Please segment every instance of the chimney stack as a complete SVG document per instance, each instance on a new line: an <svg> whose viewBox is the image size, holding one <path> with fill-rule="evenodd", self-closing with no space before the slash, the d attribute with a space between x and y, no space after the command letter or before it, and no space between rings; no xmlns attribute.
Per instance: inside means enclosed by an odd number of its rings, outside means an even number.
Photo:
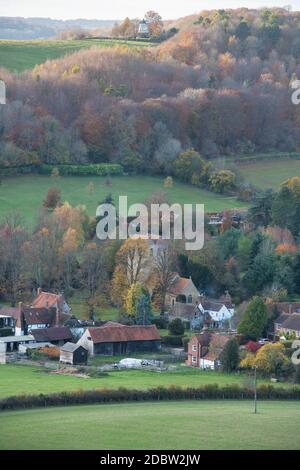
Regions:
<svg viewBox="0 0 300 470"><path fill-rule="evenodd" d="M42 290L42 289L40 286L37 290L37 296L39 296L41 294Z"/></svg>

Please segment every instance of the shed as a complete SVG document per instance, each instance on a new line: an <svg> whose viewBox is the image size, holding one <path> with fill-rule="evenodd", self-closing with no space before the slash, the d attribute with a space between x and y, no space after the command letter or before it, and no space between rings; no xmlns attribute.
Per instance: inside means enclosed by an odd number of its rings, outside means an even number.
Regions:
<svg viewBox="0 0 300 470"><path fill-rule="evenodd" d="M73 365L85 364L87 363L88 353L87 349L85 348L81 345L68 342L63 346L60 349L60 362L61 362Z"/></svg>

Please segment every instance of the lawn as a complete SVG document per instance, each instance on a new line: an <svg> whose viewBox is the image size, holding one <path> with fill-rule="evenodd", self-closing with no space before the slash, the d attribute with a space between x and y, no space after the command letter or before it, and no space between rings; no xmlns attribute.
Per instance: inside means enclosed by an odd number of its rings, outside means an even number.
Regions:
<svg viewBox="0 0 300 470"><path fill-rule="evenodd" d="M246 181L260 188L266 189L267 188L272 188L277 191L281 183L294 176L300 176L300 160L288 158L285 159L275 160L265 160L260 162L256 162L244 164L239 164L238 167L245 178Z"/></svg>
<svg viewBox="0 0 300 470"><path fill-rule="evenodd" d="M216 211L225 209L245 206L234 197L226 197L204 190L178 182L174 182L173 188L164 189L163 178L143 176L123 176L111 178L111 186L107 186L107 180L103 177L63 177L55 178L37 175L4 178L0 187L0 217L9 211L18 210L28 222L30 226L35 219L49 188L55 186L61 190L62 200L74 205L85 205L90 215L95 215L98 203L103 200L108 193L112 193L118 207L118 195L128 195L128 205L135 203L143 203L154 191L164 190L170 202L205 204L205 211ZM94 191L91 195L87 189L89 182L94 182Z"/></svg>
<svg viewBox="0 0 300 470"><path fill-rule="evenodd" d="M0 62L1 66L6 68L13 72L21 72L28 69L32 69L35 65L43 63L47 60L56 59L84 48L89 48L94 46L107 47L113 47L125 44L130 47L143 47L152 46L151 42L128 41L120 40L88 39L90 40L43 40L21 41L0 41Z"/></svg>
<svg viewBox="0 0 300 470"><path fill-rule="evenodd" d="M154 387L163 386L167 387L173 385L185 387L189 386L196 387L206 384L213 384L217 383L221 386L229 384L245 384L245 381L250 382L248 376L243 374L226 374L210 371L203 371L185 366L180 367L177 369L160 372L140 370L133 370L113 371L109 372L107 376L99 378L86 378L53 374L42 367L24 365L9 364L5 365L0 365L0 398L16 395L29 394L50 393L66 391L85 390L96 389L105 387L115 389L120 387L140 389L146 389ZM111 357L107 360L102 362L111 362ZM116 357L115 361L121 359Z"/></svg>
<svg viewBox="0 0 300 470"><path fill-rule="evenodd" d="M300 407L298 402L259 402L258 414L253 414L253 403L249 401L198 401L184 402L136 403L85 406L5 412L1 414L1 428L5 431L0 434L0 450L30 449L34 450L45 449L75 450L80 449L113 450L134 450L143 449L154 450L223 449L290 450L300 450Z"/></svg>

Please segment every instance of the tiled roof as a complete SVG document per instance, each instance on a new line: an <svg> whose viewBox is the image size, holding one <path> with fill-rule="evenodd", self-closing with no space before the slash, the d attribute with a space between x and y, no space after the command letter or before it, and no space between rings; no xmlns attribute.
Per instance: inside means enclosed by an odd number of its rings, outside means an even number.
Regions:
<svg viewBox="0 0 300 470"><path fill-rule="evenodd" d="M45 292L41 292L34 300L32 304L33 307L40 308L46 308L46 307L50 308L54 306L61 298L62 300L62 296L57 294Z"/></svg>
<svg viewBox="0 0 300 470"><path fill-rule="evenodd" d="M211 337L211 334L207 332L202 333L197 335L195 335L197 339L201 346L209 346L210 341Z"/></svg>
<svg viewBox="0 0 300 470"><path fill-rule="evenodd" d="M290 313L299 312L300 310L300 303L298 302L278 302L276 305L277 308L280 313Z"/></svg>
<svg viewBox="0 0 300 470"><path fill-rule="evenodd" d="M38 341L42 342L47 341L51 342L52 341L57 341L68 340L72 339L72 335L70 329L66 327L49 327L51 328L35 329L31 330L31 334L33 335L35 340Z"/></svg>
<svg viewBox="0 0 300 470"><path fill-rule="evenodd" d="M181 277L176 277L170 288L169 292L174 295L180 295L188 285L190 283L190 279Z"/></svg>
<svg viewBox="0 0 300 470"><path fill-rule="evenodd" d="M196 306L192 304L186 304L178 302L176 302L172 307L170 313L172 316L185 317L191 319L189 318L194 318L196 310Z"/></svg>
<svg viewBox="0 0 300 470"><path fill-rule="evenodd" d="M223 304L220 302L215 301L211 300L201 300L201 304L204 310L207 311L219 312L222 308L224 304Z"/></svg>
<svg viewBox="0 0 300 470"><path fill-rule="evenodd" d="M135 341L147 341L160 340L160 336L158 331L155 325L147 326L126 326L122 325L118 326L104 326L103 327L93 328L89 328L88 330L92 339L95 344L100 343L122 342Z"/></svg>
<svg viewBox="0 0 300 470"><path fill-rule="evenodd" d="M276 324L283 325L281 324L285 322L285 320L287 320L290 316L290 314L284 313L282 314L281 314L278 318L274 320L274 323Z"/></svg>
<svg viewBox="0 0 300 470"><path fill-rule="evenodd" d="M41 308L23 307L22 310L24 314L24 318L27 324L30 325L43 324L47 324L52 325L55 319L55 310L51 309Z"/></svg>
<svg viewBox="0 0 300 470"><path fill-rule="evenodd" d="M67 342L60 348L62 352L63 351L68 352L72 352L76 351L79 347L83 347L81 348L86 349L81 345L80 345L73 343Z"/></svg>
<svg viewBox="0 0 300 470"><path fill-rule="evenodd" d="M208 352L203 358L205 360L214 361L218 359L220 355L220 354Z"/></svg>
<svg viewBox="0 0 300 470"><path fill-rule="evenodd" d="M300 314L295 314L297 313L290 315L288 315L288 318L281 324L282 328L291 329L291 330L300 331Z"/></svg>

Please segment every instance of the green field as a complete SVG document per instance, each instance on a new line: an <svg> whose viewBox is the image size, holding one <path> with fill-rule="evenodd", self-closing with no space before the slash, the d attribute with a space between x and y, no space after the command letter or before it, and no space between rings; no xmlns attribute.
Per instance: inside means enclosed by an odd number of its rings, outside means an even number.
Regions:
<svg viewBox="0 0 300 470"><path fill-rule="evenodd" d="M175 370L171 370L160 372L140 370L133 370L113 371L109 372L107 376L99 378L85 378L73 376L53 374L43 367L11 364L0 365L0 398L17 395L61 392L66 391L86 390L104 388L110 388L115 389L122 387L133 389L146 389L154 387L163 386L167 387L173 385L185 387L199 387L205 384L218 384L222 386L233 384L242 384L249 383L249 379L247 375L241 374L223 374L218 372L208 371L203 371L185 366L180 367ZM264 383L260 379L259 384ZM267 379L265 383L271 383ZM115 358L116 361L121 358Z"/></svg>
<svg viewBox="0 0 300 470"><path fill-rule="evenodd" d="M246 181L260 188L266 189L267 188L272 188L277 191L281 183L294 176L300 176L300 160L289 158L285 159L269 160L244 164L239 164L238 167Z"/></svg>
<svg viewBox="0 0 300 470"><path fill-rule="evenodd" d="M153 45L149 42L113 40L89 39L87 40L44 40L22 41L0 41L0 66L8 69L13 72L21 72L28 69L32 69L35 65L43 63L47 60L56 59L84 48L89 48L94 46L107 47L112 47L125 44L130 47L144 47Z"/></svg>
<svg viewBox="0 0 300 470"><path fill-rule="evenodd" d="M95 215L98 203L103 200L108 193L112 193L118 206L118 195L128 195L128 204L143 203L154 191L164 190L170 202L205 204L205 211L215 211L228 208L242 207L246 204L240 202L234 197L226 197L175 181L173 188L164 189L162 178L142 176L131 177L127 176L111 177L112 185L106 186L106 178L100 177L66 177L54 178L45 176L35 175L4 178L0 187L0 219L5 213L17 209L30 224L36 219L38 211L50 187L56 186L60 188L63 201L67 201L73 205L85 205L90 215ZM89 194L87 188L90 181L94 183L94 194Z"/></svg>
<svg viewBox="0 0 300 470"><path fill-rule="evenodd" d="M168 402L116 404L16 411L1 413L0 450L13 449L67 449L71 450L80 449L116 450L135 449L161 450L190 449L239 449L276 450L281 449L300 450L300 407L298 402L260 402L257 416L253 412L253 403L249 401L215 401L201 402L191 401L189 402Z"/></svg>

